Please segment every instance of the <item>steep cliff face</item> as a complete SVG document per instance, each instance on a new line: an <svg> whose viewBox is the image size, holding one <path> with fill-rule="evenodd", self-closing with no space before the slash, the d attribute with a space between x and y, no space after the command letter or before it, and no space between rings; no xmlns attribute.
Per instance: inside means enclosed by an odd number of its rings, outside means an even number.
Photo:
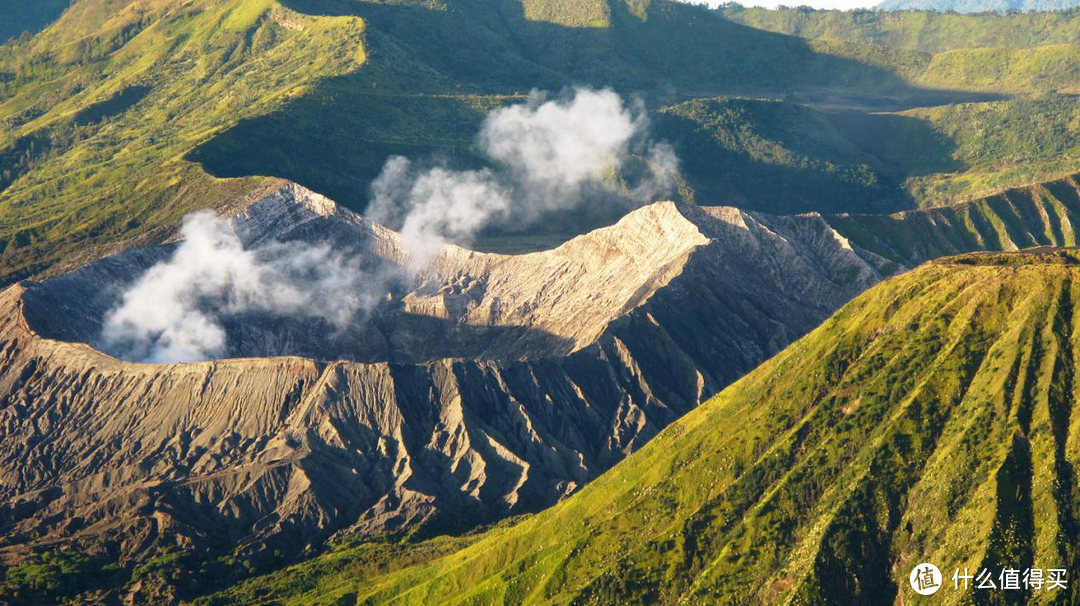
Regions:
<svg viewBox="0 0 1080 606"><path fill-rule="evenodd" d="M694 208L659 202L551 251L506 257L450 247L423 274L386 280L386 300L341 338L300 322L251 317L229 328L229 359L186 364L142 364L120 361L93 348L104 315L126 283L171 253L176 243L131 250L46 282L17 284L0 294L0 534L8 558L33 544L68 538L117 549L126 557L137 557L163 541L215 547L276 545L296 549L342 530L381 531L442 513L467 523L540 508L556 502L632 452L671 422L820 322L839 305L899 266L847 243L819 216L772 218L726 208ZM396 235L296 186L288 186L239 211L230 226L248 246L267 240L323 242L350 248L372 272L399 267L408 259Z"/></svg>
<svg viewBox="0 0 1080 606"><path fill-rule="evenodd" d="M1080 224L1080 174L1052 181L1007 189L998 193L955 205L884 215L828 215L824 218L835 229L853 242L884 257L910 267L939 257L977 251L1012 251L1039 246L1077 246L1077 228Z"/></svg>

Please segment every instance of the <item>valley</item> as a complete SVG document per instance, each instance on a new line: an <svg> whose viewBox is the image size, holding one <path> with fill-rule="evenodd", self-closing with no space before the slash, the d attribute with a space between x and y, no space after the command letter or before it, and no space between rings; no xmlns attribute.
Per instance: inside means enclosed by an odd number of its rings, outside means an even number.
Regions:
<svg viewBox="0 0 1080 606"><path fill-rule="evenodd" d="M1076 92L1069 62L1026 52L1042 42L1067 41L1075 22L1065 17L1038 25L1053 35L1010 38L1008 45L989 35L956 47L941 43L925 49L883 39L800 38L737 24L721 15L678 3L642 4L646 20L618 1L603 9L596 27L571 27L559 12L526 14L513 2L479 3L461 0L452 8L342 1L253 2L217 0L185 5L135 0L110 13L102 0L83 0L32 40L10 43L0 53L0 187L0 279L7 282L44 272L68 270L121 246L161 240L185 213L201 208L225 208L269 176L293 180L359 211L367 205L367 186L390 154L431 157L469 168L479 163L471 138L484 113L537 89L556 90L575 83L605 86L640 96L687 151L686 184L700 205L737 205L766 212L889 212L982 195L986 190L1058 178L1080 170L1071 141L1075 139L1075 99L1064 95L1030 103L1025 98ZM974 135L991 114L1030 116L1032 140L1004 140ZM735 94L704 114L673 102ZM724 143L743 124L752 130L762 143ZM1024 28L1016 17L970 17L970 27L984 22ZM912 110L914 105L971 102L963 111ZM860 107L860 121L814 110L815 104L826 109ZM912 151L901 164L888 142L906 141ZM713 126L731 106L740 113L735 124ZM866 124L855 133L838 131L836 124ZM946 37L934 22L913 26ZM977 49L1003 47L1007 57ZM773 121L777 111L798 121ZM1012 123L1001 120L996 129L1004 134ZM898 116L873 112L908 108Z"/></svg>

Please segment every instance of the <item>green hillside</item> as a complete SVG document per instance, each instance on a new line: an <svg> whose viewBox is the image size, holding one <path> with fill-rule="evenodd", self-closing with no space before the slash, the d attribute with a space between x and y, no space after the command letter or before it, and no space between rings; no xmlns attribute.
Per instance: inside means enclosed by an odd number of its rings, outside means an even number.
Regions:
<svg viewBox="0 0 1080 606"><path fill-rule="evenodd" d="M955 104L897 112L877 113L842 111L827 114L838 130L855 146L878 159L883 173L900 187L915 205L923 207L940 206L980 196L1002 188L1052 180L1080 171L1080 99L1070 95L1050 94L992 102Z"/></svg>
<svg viewBox="0 0 1080 606"><path fill-rule="evenodd" d="M770 212L878 212L945 203L993 188L1064 176L1080 168L1073 148L1076 98L1063 94L1078 89L1072 18L1042 22L1046 41L1065 45L1034 49L949 50L938 55L867 39L820 36L812 40L742 25L705 8L664 0L565 2L558 0L414 0L378 3L349 0L200 0L186 4L156 0L77 0L61 19L35 36L0 45L0 283L73 265L126 242L161 239L183 214L195 208L222 208L273 177L293 179L359 210L366 204L368 184L393 153L469 166L477 164L472 138L486 111L536 89L558 91L569 85L607 86L642 99L655 113L658 135L684 145L684 176L701 203L733 203ZM1006 129L1023 120L1034 139L1009 141L981 136L982 129ZM898 109L969 101L953 110L894 115ZM990 16L973 16L948 31L970 26L989 31ZM854 112L873 128L855 131L844 126L858 121L835 113ZM1056 90L1055 110L1044 118L1040 100ZM992 119L989 102L1013 108ZM747 101L689 101L720 96ZM902 154L896 140L916 144ZM779 99L796 106L755 101Z"/></svg>
<svg viewBox="0 0 1080 606"><path fill-rule="evenodd" d="M979 251L1008 251L1041 246L1077 247L1077 234L1080 229L1080 185L1076 176L1035 185L1006 189L989 196L949 206L902 212L889 215L830 215L825 219L842 235L861 247L909 267L943 256Z"/></svg>
<svg viewBox="0 0 1080 606"><path fill-rule="evenodd" d="M0 272L7 280L44 269L57 260L88 251L87 246L155 232L194 208L219 206L231 197L247 194L256 182L219 182L182 156L199 142L246 116L271 112L320 78L354 70L365 61L362 20L351 17L311 18L269 1L215 0L200 7L157 0L132 0L117 11L116 3L82 0L57 23L35 38L0 47L0 70L15 73L0 89L0 259Z"/></svg>
<svg viewBox="0 0 1080 606"><path fill-rule="evenodd" d="M938 564L949 582L935 598L939 603L969 603L974 594L953 590L949 579L954 568L1065 568L1073 571L1080 561L1078 415L1070 406L1075 394L1080 254L1072 251L970 255L941 260L881 284L850 303L825 324L669 428L640 451L560 505L511 526L494 529L461 551L397 571L350 566L350 547L271 576L256 579L212 599L211 603L500 603L890 603L915 597L906 580L911 566L926 561ZM1070 582L1068 590L1035 594L1034 603L1067 603L1080 597L1080 588ZM422 553L433 544L421 541L412 547Z"/></svg>
<svg viewBox="0 0 1080 606"><path fill-rule="evenodd" d="M888 212L911 206L896 183L885 176L886 169L874 155L853 145L824 114L794 103L780 101L736 98L695 99L661 109L653 123L654 133L673 144L682 162L681 168L694 191L695 200L700 204L737 206L773 212L840 211L849 209L846 200L858 199L864 212Z"/></svg>
<svg viewBox="0 0 1080 606"><path fill-rule="evenodd" d="M979 197L1004 188L1054 180L1080 171L1080 99L1066 95L1045 95L1000 101L956 104L897 112L870 112L846 109L817 109L792 100L725 97L693 100L661 108L653 121L653 133L673 144L682 162L681 168L698 204L731 205L774 213L854 211L884 213L915 207L937 207Z"/></svg>
<svg viewBox="0 0 1080 606"><path fill-rule="evenodd" d="M767 31L805 38L817 51L848 56L864 63L881 65L904 76L909 83L923 88L974 91L997 91L1007 93L1080 92L1080 64L1077 60L1080 46L1080 10L1046 13L960 15L955 13L814 10L807 8L772 10L728 5L717 9L717 13L734 22Z"/></svg>
<svg viewBox="0 0 1080 606"><path fill-rule="evenodd" d="M1077 6L1076 0L886 0L875 7L881 10L931 10L943 12L948 11L967 13L998 12L1002 13L1020 11L1057 11L1069 9Z"/></svg>

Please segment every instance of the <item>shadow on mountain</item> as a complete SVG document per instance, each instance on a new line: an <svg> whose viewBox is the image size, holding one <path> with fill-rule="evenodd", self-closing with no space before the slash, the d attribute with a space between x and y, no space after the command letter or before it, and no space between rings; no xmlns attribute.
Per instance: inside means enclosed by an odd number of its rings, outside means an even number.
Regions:
<svg viewBox="0 0 1080 606"><path fill-rule="evenodd" d="M376 178L389 156L398 155L443 163L456 168L477 168L482 162L471 146L485 112L463 97L389 94L375 91L365 72L325 81L313 91L280 111L242 121L191 152L187 158L200 163L209 173L222 178L268 175L289 179L328 196L348 208L359 211L367 204L369 183Z"/></svg>
<svg viewBox="0 0 1080 606"><path fill-rule="evenodd" d="M153 90L151 86L133 85L119 91L106 100L91 104L77 112L73 118L74 123L79 126L94 124L111 117L119 115L132 107L142 100Z"/></svg>
<svg viewBox="0 0 1080 606"><path fill-rule="evenodd" d="M911 95L914 91L902 79L887 71L847 58L817 53L802 39L743 26L721 18L700 7L674 2L653 3L642 19L622 2L611 1L609 27L571 27L527 19L521 2L510 0L451 0L445 10L344 0L285 0L289 7L304 13L326 15L352 14L362 17L378 35L371 38L373 64L387 53L406 52L410 58L458 83L476 86L488 92L524 92L532 88L556 89L569 84L608 86L625 93L641 93L665 103L683 96L715 95L735 89L783 92L794 86L821 88L853 88L866 96Z"/></svg>
<svg viewBox="0 0 1080 606"><path fill-rule="evenodd" d="M0 3L4 18L0 23L0 44L7 43L10 39L21 36L31 36L42 30L60 17L63 12L71 4L70 0L35 0L31 2L22 2L14 1Z"/></svg>
<svg viewBox="0 0 1080 606"><path fill-rule="evenodd" d="M933 173L960 171L969 167L953 156L957 148L955 141L932 126L928 121L909 115L845 111L826 113L837 129L843 133L846 139L863 151L875 157L900 180L910 176L921 176Z"/></svg>
<svg viewBox="0 0 1080 606"><path fill-rule="evenodd" d="M734 98L697 99L663 109L653 120L653 132L673 145L681 161L681 171L694 193L695 202L702 205L727 205L773 213L838 212L888 213L914 207L915 202L903 186L913 156L930 171L947 171L959 168L951 156L956 147L952 140L936 132L929 122L901 115L848 111L841 114L817 111L805 106L777 100ZM903 136L898 149L883 130L882 123Z"/></svg>
<svg viewBox="0 0 1080 606"><path fill-rule="evenodd" d="M342 330L320 319L251 312L226 316L220 320L229 347L223 358L296 356L325 361L344 360L362 362L420 363L446 358L510 360L568 354L574 346L574 341L531 327L506 325L473 325L446 318L409 313L396 304L386 304ZM103 321L123 291L120 283L108 283L108 276L125 276L139 273L167 254L171 247L150 247L104 260L70 274L40 283L28 282L24 314L29 326L43 337L60 341L84 343L100 349Z"/></svg>
<svg viewBox="0 0 1080 606"><path fill-rule="evenodd" d="M888 111L924 100L937 103L951 99L980 100L997 96L916 89L890 71L848 58L815 52L803 39L737 25L699 7L680 3L654 4L641 19L621 2L611 2L609 27L571 27L527 19L521 3L510 0L456 0L439 10L406 4L379 4L349 0L285 0L290 8L311 15L358 15L367 22L368 64L358 72L324 81L277 112L241 122L187 155L217 177L267 175L288 178L329 196L352 209L361 211L367 202L369 185L390 155L438 160L455 167L473 168L482 162L471 143L487 111L533 89L556 90L575 85L606 87L640 98L651 108L698 96L735 95L787 97ZM752 209L773 212L880 212L914 206L896 184L884 182L878 175L846 174L824 175L814 166L782 166L757 162L714 161L683 155L687 181L702 185L701 202L734 203ZM737 186L716 182L716 170L738 170Z"/></svg>

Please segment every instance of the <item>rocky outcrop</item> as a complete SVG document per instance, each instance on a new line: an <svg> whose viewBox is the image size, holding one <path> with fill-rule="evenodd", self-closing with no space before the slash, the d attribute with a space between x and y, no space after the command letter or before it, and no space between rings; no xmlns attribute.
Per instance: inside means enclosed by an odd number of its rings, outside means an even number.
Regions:
<svg viewBox="0 0 1080 606"><path fill-rule="evenodd" d="M728 208L696 208L661 202L634 211L618 223L571 240L554 250L513 256L479 253L451 247L422 275L388 281L387 300L329 348L312 325L255 318L229 330L235 357L208 362L162 365L122 362L93 348L103 315L124 284L170 254L173 244L130 250L58 278L13 286L0 295L0 546L9 557L28 546L62 539L115 547L126 557L138 557L162 541L222 548L231 546L301 548L342 530L381 531L440 515L460 522L477 522L545 507L573 492L650 439L664 427L812 328L841 304L899 267L846 241L819 216L775 218ZM296 186L287 186L237 213L230 224L248 246L267 239L321 241L352 250L373 272L399 266L408 259L396 235Z"/></svg>

